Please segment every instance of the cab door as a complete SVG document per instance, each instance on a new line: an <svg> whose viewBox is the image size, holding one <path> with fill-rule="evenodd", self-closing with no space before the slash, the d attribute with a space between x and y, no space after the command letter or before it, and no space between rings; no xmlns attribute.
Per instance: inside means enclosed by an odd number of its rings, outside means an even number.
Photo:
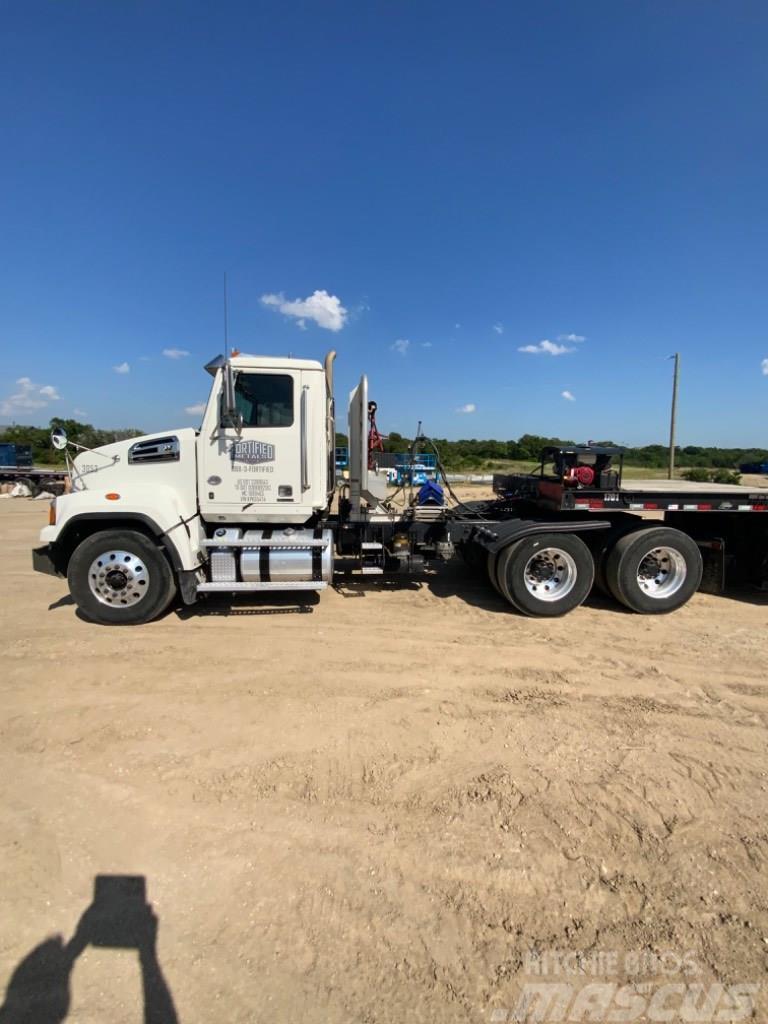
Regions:
<svg viewBox="0 0 768 1024"><path fill-rule="evenodd" d="M216 521L250 521L301 522L309 515L302 507L302 463L301 372L287 369L248 369L237 370L235 380L235 402L239 423L224 423L221 408L217 412L218 422L206 438L202 436L201 457L198 469L200 505L203 516Z"/></svg>

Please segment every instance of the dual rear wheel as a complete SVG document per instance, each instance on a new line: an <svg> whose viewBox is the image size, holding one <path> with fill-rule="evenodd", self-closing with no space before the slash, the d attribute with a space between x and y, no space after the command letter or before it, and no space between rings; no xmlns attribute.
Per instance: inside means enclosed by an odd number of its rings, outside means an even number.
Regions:
<svg viewBox="0 0 768 1024"><path fill-rule="evenodd" d="M686 603L699 587L703 568L701 554L695 542L684 533L665 527L642 527L618 536L605 550L601 567L605 587L616 600L633 611L645 614L659 614L672 611ZM577 535L552 533L522 539L487 557L488 575L496 590L519 611L530 616L551 617L563 615L579 606L589 594L595 580L595 560L589 547Z"/></svg>
<svg viewBox="0 0 768 1024"><path fill-rule="evenodd" d="M662 614L679 608L691 598L700 585L703 571L703 562L700 550L692 538L677 530L666 527L646 527L620 536L607 553L604 564L604 577L607 588L614 598L633 611L644 614Z"/></svg>
<svg viewBox="0 0 768 1024"><path fill-rule="evenodd" d="M549 617L560 616L580 605L590 592L594 579L594 560L588 547L578 536L566 534L544 534L516 541L497 554L488 556L488 569L490 578L500 595L521 612L530 616Z"/></svg>

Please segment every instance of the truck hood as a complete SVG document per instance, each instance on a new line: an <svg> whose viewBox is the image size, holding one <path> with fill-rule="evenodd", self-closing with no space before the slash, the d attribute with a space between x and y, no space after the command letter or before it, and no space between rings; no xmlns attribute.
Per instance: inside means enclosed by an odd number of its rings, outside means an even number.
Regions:
<svg viewBox="0 0 768 1024"><path fill-rule="evenodd" d="M185 427L131 438L78 453L73 462L72 482L74 490L87 490L105 487L117 488L121 485L127 485L134 481L138 482L149 474L155 481L162 472L161 466L177 466L182 459L187 460L194 451L197 432L194 428Z"/></svg>

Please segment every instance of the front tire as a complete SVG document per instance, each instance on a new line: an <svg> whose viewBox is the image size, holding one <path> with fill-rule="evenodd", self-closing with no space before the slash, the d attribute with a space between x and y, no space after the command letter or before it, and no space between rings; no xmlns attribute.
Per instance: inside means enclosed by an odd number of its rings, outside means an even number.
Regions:
<svg viewBox="0 0 768 1024"><path fill-rule="evenodd" d="M595 570L593 557L589 549L579 537L568 534L544 534L519 540L502 551L496 564L496 578L501 594L521 612L529 616L552 617L563 615L582 604L592 588Z"/></svg>
<svg viewBox="0 0 768 1024"><path fill-rule="evenodd" d="M70 592L85 617L98 624L129 625L145 623L161 614L171 602L176 590L174 575L164 554L149 537L135 531L118 529L98 532L83 540L71 557L67 573Z"/></svg>
<svg viewBox="0 0 768 1024"><path fill-rule="evenodd" d="M605 563L606 581L611 592L616 599L630 609L641 614L661 614L673 611L685 604L700 586L703 570L703 561L699 548L688 535L668 527L638 529L620 538L614 546Z"/></svg>

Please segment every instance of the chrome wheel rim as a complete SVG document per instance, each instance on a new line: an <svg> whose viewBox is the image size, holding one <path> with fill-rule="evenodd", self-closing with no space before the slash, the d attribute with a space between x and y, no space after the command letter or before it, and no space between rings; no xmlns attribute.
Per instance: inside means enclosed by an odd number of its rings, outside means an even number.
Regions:
<svg viewBox="0 0 768 1024"><path fill-rule="evenodd" d="M100 603L110 607L122 607L135 606L145 598L149 588L150 575L143 558L129 551L117 550L107 550L92 561L89 571L88 579L91 592Z"/></svg>
<svg viewBox="0 0 768 1024"><path fill-rule="evenodd" d="M637 583L642 592L655 599L665 599L677 593L687 578L687 566L683 555L675 549L662 546L653 549L646 553L640 562L637 572Z"/></svg>
<svg viewBox="0 0 768 1024"><path fill-rule="evenodd" d="M576 563L571 555L562 549L548 547L540 550L530 557L524 568L524 580L527 591L538 600L549 602L560 600L570 593L576 583L577 573Z"/></svg>

